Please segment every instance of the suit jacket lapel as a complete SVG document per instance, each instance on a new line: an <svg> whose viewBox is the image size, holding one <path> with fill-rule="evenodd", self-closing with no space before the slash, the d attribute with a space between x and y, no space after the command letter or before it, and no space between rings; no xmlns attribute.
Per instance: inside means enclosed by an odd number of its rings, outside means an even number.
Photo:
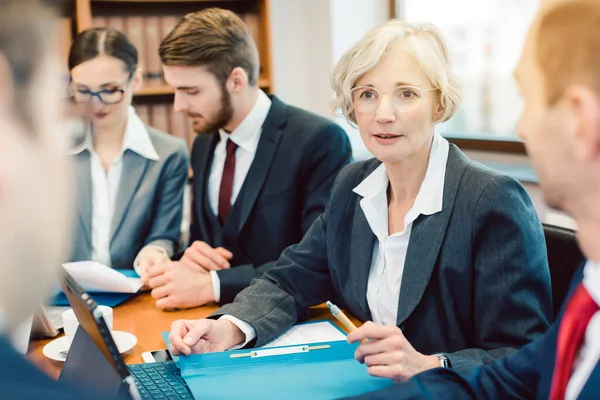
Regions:
<svg viewBox="0 0 600 400"><path fill-rule="evenodd" d="M435 266L440 249L445 236L457 193L461 177L469 161L455 146L450 145L444 185L442 211L436 214L428 216L421 215L413 222L404 268L399 299L397 318L397 325L400 326L410 315L420 301L427 286Z"/></svg>
<svg viewBox="0 0 600 400"><path fill-rule="evenodd" d="M371 229L364 213L360 205L361 196L351 193L357 197L353 213L350 244L349 273L350 278L353 284L352 296L346 300L364 314L366 320L371 320L372 316L368 305L367 294L368 279L372 261L373 251L376 241L376 237ZM373 172L381 163L378 161L373 161L366 166L363 174L359 174L359 177L354 184L354 188Z"/></svg>
<svg viewBox="0 0 600 400"><path fill-rule="evenodd" d="M204 217L204 211L205 205L208 201L207 183L211 165L214 157L214 151L216 146L219 141L219 133L209 135L202 135L197 137L198 147L194 152L192 159L194 166L194 182L193 186L194 190L193 207L195 207L195 213L200 231L202 237L206 239L211 237L207 223Z"/></svg>
<svg viewBox="0 0 600 400"><path fill-rule="evenodd" d="M367 299L367 290L368 280L376 237L373 233L363 212L360 206L360 201L357 201L355 206L352 227L350 244L349 275L353 283L353 295L347 301L352 303L357 309L361 311L367 316L365 320L371 320L372 318ZM358 196L359 200L362 197Z"/></svg>
<svg viewBox="0 0 600 400"><path fill-rule="evenodd" d="M242 198L239 224L237 231L239 234L246 222L261 190L264 185L267 175L279 145L282 134L281 130L286 121L286 106L275 97L271 97L272 102L270 110L264 123L255 156L246 178L242 187L238 201Z"/></svg>
<svg viewBox="0 0 600 400"><path fill-rule="evenodd" d="M544 336L535 340L544 340L544 345L538 347L542 353L539 362L540 367L539 372L537 396L538 399L549 399L554 371L556 364L556 360L558 333L561 327L564 308L563 303L563 309ZM600 363L598 363L592 372L579 398L583 398L584 392L589 395L587 398L595 398L589 393L597 393L600 387L593 387L592 381L600 382ZM569 301L574 291L582 281L584 268L588 260L584 260L572 278L567 296L565 298L565 304Z"/></svg>
<svg viewBox="0 0 600 400"><path fill-rule="evenodd" d="M90 154L87 150L81 153L76 155L77 159L77 167L76 171L77 177L77 200L78 218L82 228L85 237L89 244L90 248L92 244L91 237L92 204L92 193L91 170Z"/></svg>
<svg viewBox="0 0 600 400"><path fill-rule="evenodd" d="M111 243L115 237L123 221L132 200L143 180L143 178L150 161L127 149L123 155L123 163L122 170L111 227Z"/></svg>

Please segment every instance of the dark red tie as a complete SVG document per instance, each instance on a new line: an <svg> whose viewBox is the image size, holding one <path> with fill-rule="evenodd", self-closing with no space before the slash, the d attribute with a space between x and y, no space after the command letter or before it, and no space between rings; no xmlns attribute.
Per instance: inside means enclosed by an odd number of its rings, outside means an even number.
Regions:
<svg viewBox="0 0 600 400"><path fill-rule="evenodd" d="M236 162L235 153L238 146L228 138L226 145L226 157L220 186L218 206L218 219L223 226L231 209L231 204L235 167Z"/></svg>
<svg viewBox="0 0 600 400"><path fill-rule="evenodd" d="M583 342L588 324L592 317L600 308L591 297L583 285L584 284L580 284L571 297L564 312L559 329L557 343L557 351L555 367L552 382L550 400L564 400L568 383L572 372L574 359Z"/></svg>

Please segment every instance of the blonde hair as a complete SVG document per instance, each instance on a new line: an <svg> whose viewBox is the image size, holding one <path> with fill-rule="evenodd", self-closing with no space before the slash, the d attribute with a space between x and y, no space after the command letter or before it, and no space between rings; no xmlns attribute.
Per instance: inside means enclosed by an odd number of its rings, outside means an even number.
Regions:
<svg viewBox="0 0 600 400"><path fill-rule="evenodd" d="M411 54L430 80L433 88L437 90L440 103L444 111L442 115L437 122L445 122L453 116L461 100L461 88L457 79L453 76L449 54L441 34L436 27L430 24L413 24L399 20L390 20L379 25L367 32L363 38L344 54L334 69L332 77L332 86L336 96L333 107L334 111L339 110L351 124L356 124L351 93L357 81L365 74L378 64L383 57L397 44L402 43L407 51Z"/></svg>

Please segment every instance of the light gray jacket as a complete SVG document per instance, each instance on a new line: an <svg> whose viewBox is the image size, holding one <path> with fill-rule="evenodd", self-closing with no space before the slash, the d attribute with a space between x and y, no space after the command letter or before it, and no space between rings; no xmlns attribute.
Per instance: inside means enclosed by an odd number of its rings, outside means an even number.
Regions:
<svg viewBox="0 0 600 400"><path fill-rule="evenodd" d="M149 244L157 245L167 250L170 257L178 249L183 207L183 195L188 176L188 167L189 157L186 143L182 140L147 126L149 137L159 156L157 161L147 159L130 150L126 150L123 155L123 167L111 227L110 251L113 268L124 269L131 269L138 252L145 246ZM73 156L76 164L78 217L76 223L74 246L71 261L90 260L92 251L92 185L90 163L90 152L86 150Z"/></svg>

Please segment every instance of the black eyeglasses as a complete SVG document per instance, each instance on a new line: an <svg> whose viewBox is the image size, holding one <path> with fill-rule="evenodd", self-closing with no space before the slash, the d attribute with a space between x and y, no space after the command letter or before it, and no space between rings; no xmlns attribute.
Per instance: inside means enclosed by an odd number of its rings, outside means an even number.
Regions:
<svg viewBox="0 0 600 400"><path fill-rule="evenodd" d="M126 82L125 82L114 89L104 89L97 91L92 91L84 89L76 89L72 87L73 83L72 81L69 83L68 94L71 101L75 103L85 104L91 102L92 98L96 97L105 105L116 104L122 101L124 97L124 94L131 82L133 77L133 71L129 76Z"/></svg>

